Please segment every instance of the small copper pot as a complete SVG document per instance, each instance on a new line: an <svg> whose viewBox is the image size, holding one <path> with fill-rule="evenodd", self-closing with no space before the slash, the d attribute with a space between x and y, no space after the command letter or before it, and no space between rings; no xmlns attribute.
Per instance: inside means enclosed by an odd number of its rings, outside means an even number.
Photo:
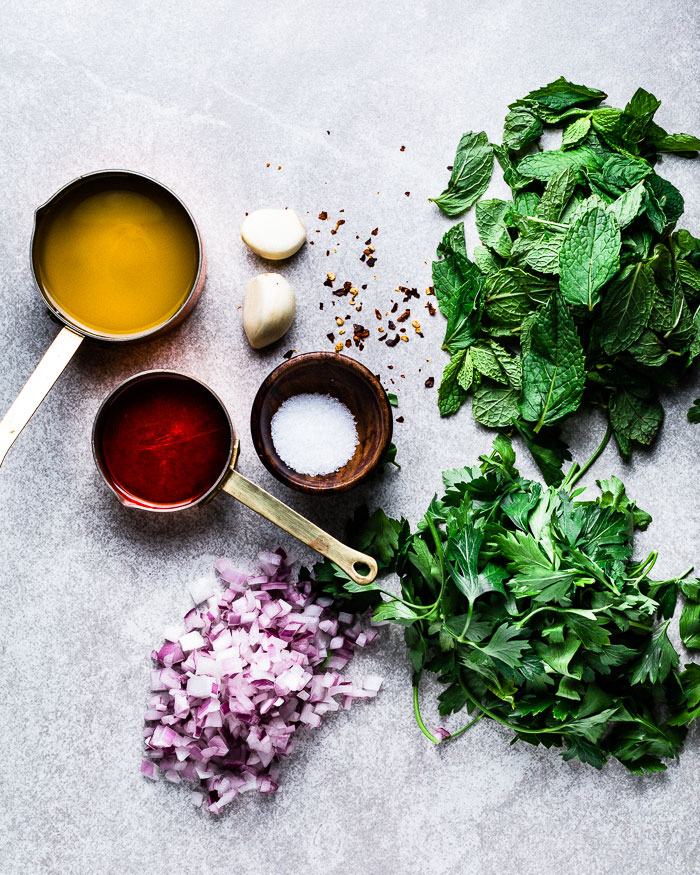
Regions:
<svg viewBox="0 0 700 875"><path fill-rule="evenodd" d="M131 343L161 335L181 322L193 309L203 289L206 271L206 262L200 232L188 208L170 189L146 175L127 170L103 170L83 175L64 186L35 211L30 253L30 264L35 284L49 311L64 326L50 346L0 423L0 466L17 437L73 357L84 338L111 343ZM163 322L146 331L133 334L106 335L94 333L59 310L54 304L39 278L36 248L37 231L65 196L82 187L89 191L91 187L107 180L114 180L116 189L127 183L133 188L135 181L142 190L156 189L174 200L191 223L197 244L198 256L197 271L192 286L178 311Z"/></svg>

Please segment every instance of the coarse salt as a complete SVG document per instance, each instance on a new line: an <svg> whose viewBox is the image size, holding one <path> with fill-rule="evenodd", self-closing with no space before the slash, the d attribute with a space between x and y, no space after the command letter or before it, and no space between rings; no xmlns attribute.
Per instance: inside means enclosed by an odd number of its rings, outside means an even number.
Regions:
<svg viewBox="0 0 700 875"><path fill-rule="evenodd" d="M355 418L347 407L335 397L318 393L305 393L288 398L276 412L271 421L271 434L275 448L281 459L298 473L313 475L323 475L339 470L352 458L359 443Z"/></svg>

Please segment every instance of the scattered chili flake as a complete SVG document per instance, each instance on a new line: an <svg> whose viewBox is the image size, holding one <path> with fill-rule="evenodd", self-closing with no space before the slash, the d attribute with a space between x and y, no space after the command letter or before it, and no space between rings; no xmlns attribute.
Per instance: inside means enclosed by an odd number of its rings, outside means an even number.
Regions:
<svg viewBox="0 0 700 875"><path fill-rule="evenodd" d="M348 338L345 342L345 346L348 348L352 347L351 346L351 340Z"/></svg>
<svg viewBox="0 0 700 875"><path fill-rule="evenodd" d="M397 334L391 339L387 339L386 344L386 345L390 347L394 347L398 344L400 336L401 335Z"/></svg>
<svg viewBox="0 0 700 875"><path fill-rule="evenodd" d="M385 329L381 326L379 326L378 331L380 333L384 333Z"/></svg>
<svg viewBox="0 0 700 875"><path fill-rule="evenodd" d="M435 381L433 376L431 376L426 379L425 383L425 387L428 388L433 388Z"/></svg>
<svg viewBox="0 0 700 875"><path fill-rule="evenodd" d="M446 169L450 171L454 170L453 169L453 165L448 165Z"/></svg>
<svg viewBox="0 0 700 875"><path fill-rule="evenodd" d="M371 235L373 236L377 236L379 232L379 230L377 226L376 228L371 231Z"/></svg>
<svg viewBox="0 0 700 875"><path fill-rule="evenodd" d="M335 336L333 332L331 332L326 335L330 342L335 342Z"/></svg>
<svg viewBox="0 0 700 875"><path fill-rule="evenodd" d="M430 316L435 316L436 312L436 309L432 303L433 302L427 301L429 302L426 302L425 306L428 310Z"/></svg>
<svg viewBox="0 0 700 875"><path fill-rule="evenodd" d="M425 289L425 294L429 296L430 295L434 295L434 285L433 287L432 285Z"/></svg>
<svg viewBox="0 0 700 875"><path fill-rule="evenodd" d="M344 335L346 332L346 330L344 329L340 329L338 333L340 335Z"/></svg>
<svg viewBox="0 0 700 875"><path fill-rule="evenodd" d="M409 338L405 335L401 335L400 339L405 342L408 342Z"/></svg>
<svg viewBox="0 0 700 875"><path fill-rule="evenodd" d="M404 322L410 317L411 313L410 309L406 309L401 315L397 317L397 322Z"/></svg>
<svg viewBox="0 0 700 875"><path fill-rule="evenodd" d="M376 257L372 256L368 258L367 257L366 263L369 267L373 267L376 262Z"/></svg>
<svg viewBox="0 0 700 875"><path fill-rule="evenodd" d="M405 193L404 191L405 196L409 197L410 195L410 191L406 191Z"/></svg>
<svg viewBox="0 0 700 875"><path fill-rule="evenodd" d="M292 349L284 353L283 357L285 360L289 360L294 354L297 351Z"/></svg>
<svg viewBox="0 0 700 875"><path fill-rule="evenodd" d="M386 334L381 334L378 338L379 341L383 341L386 340L387 336Z"/></svg>
<svg viewBox="0 0 700 875"><path fill-rule="evenodd" d="M406 332L406 328L404 327L402 327L399 329L400 333L405 334Z"/></svg>
<svg viewBox="0 0 700 875"><path fill-rule="evenodd" d="M414 319L411 324L415 329L420 329L420 323L416 320Z"/></svg>
<svg viewBox="0 0 700 875"><path fill-rule="evenodd" d="M366 290L368 287L367 283L360 286L362 290Z"/></svg>
<svg viewBox="0 0 700 875"><path fill-rule="evenodd" d="M267 162L266 165L266 167L270 167L270 162Z"/></svg>
<svg viewBox="0 0 700 875"><path fill-rule="evenodd" d="M337 325L341 326L344 324L344 320L339 315L335 320Z"/></svg>
<svg viewBox="0 0 700 875"><path fill-rule="evenodd" d="M343 219L339 219L336 224L335 228L331 230L330 234L334 235L336 234L340 226L344 225L345 224L345 220Z"/></svg>
<svg viewBox="0 0 700 875"><path fill-rule="evenodd" d="M392 329L392 331L396 329L396 327L395 323L391 320L388 322L388 326L391 331Z"/></svg>
<svg viewBox="0 0 700 875"><path fill-rule="evenodd" d="M315 245L314 241L312 239L310 242L309 240L309 245Z"/></svg>
<svg viewBox="0 0 700 875"><path fill-rule="evenodd" d="M326 250L326 256L328 257L330 254L330 250Z"/></svg>
<svg viewBox="0 0 700 875"><path fill-rule="evenodd" d="M280 164L277 168L278 171L282 169L281 165Z"/></svg>
<svg viewBox="0 0 700 875"><path fill-rule="evenodd" d="M324 308L323 302L320 302L319 305L320 310L323 310Z"/></svg>
<svg viewBox="0 0 700 875"><path fill-rule="evenodd" d="M382 315L380 311L376 308L375 309L375 315L378 320L380 320L382 319Z"/></svg>
<svg viewBox="0 0 700 875"><path fill-rule="evenodd" d="M402 145L400 148L401 153L402 152L405 151L405 145Z"/></svg>
<svg viewBox="0 0 700 875"><path fill-rule="evenodd" d="M398 423L403 423L404 421L404 417L402 416L398 416L395 421Z"/></svg>
<svg viewBox="0 0 700 875"><path fill-rule="evenodd" d="M342 341L335 344L335 350L336 352L340 352L344 347L344 345Z"/></svg>
<svg viewBox="0 0 700 875"><path fill-rule="evenodd" d="M387 365L387 367L389 370L393 370L394 368L394 366L392 365Z"/></svg>
<svg viewBox="0 0 700 875"><path fill-rule="evenodd" d="M318 214L318 219L324 221L328 219L328 214L325 210Z"/></svg>
<svg viewBox="0 0 700 875"><path fill-rule="evenodd" d="M370 336L370 331L360 324L353 324L354 334L354 338L365 339Z"/></svg>
<svg viewBox="0 0 700 875"><path fill-rule="evenodd" d="M391 313L393 313L397 312L398 308L398 303L394 303L391 309Z"/></svg>

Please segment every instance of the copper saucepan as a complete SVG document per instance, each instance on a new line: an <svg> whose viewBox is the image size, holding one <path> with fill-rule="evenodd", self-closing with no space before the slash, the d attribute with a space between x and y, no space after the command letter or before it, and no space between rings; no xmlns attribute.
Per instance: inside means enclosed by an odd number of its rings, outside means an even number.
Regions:
<svg viewBox="0 0 700 875"><path fill-rule="evenodd" d="M67 184L35 211L31 243L31 267L34 281L49 311L64 326L54 340L0 423L0 466L11 446L72 358L85 337L102 342L129 343L159 336L182 321L194 308L204 285L206 266L200 233L195 222L186 206L175 194L162 184L142 174L124 170L103 170L84 175ZM135 191L167 199L170 206L179 211L191 228L198 264L191 284L178 310L147 330L115 334L99 333L83 324L79 319L64 312L53 300L38 264L37 241L45 224L50 220L64 199L77 193L84 193L86 198L97 189L109 186L116 191L122 190ZM100 295L100 290L95 288L95 294Z"/></svg>

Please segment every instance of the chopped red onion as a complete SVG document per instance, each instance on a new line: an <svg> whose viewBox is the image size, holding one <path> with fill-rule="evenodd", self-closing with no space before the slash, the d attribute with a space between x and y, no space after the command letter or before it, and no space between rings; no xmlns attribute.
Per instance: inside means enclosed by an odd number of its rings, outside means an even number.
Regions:
<svg viewBox="0 0 700 875"><path fill-rule="evenodd" d="M311 583L292 580L292 560L282 550L259 554L261 574L248 576L237 570L229 559L219 559L215 566L227 589L215 597L210 581L205 577L189 587L197 607L185 615L185 634L175 635L169 630L165 643L151 654L158 667L151 672L151 691L144 734L146 753L140 769L148 779L194 783L192 802L217 814L240 794L254 789L266 794L277 790L280 760L292 752L296 730L304 727L317 728L326 713L349 708L355 699L375 697L383 679L370 674L361 685L344 680L338 670L345 666L357 648L371 643L378 633L375 626L345 611L336 614L331 597L315 595Z"/></svg>

